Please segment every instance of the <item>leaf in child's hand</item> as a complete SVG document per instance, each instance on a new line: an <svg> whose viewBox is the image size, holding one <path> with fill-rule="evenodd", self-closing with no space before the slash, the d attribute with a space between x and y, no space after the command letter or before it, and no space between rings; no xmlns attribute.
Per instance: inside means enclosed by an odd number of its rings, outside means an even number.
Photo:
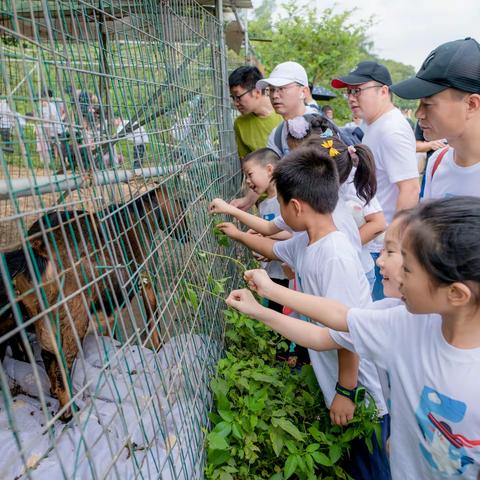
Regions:
<svg viewBox="0 0 480 480"><path fill-rule="evenodd" d="M216 237L217 243L221 246L228 247L230 243L229 242L229 237L216 226L222 222L221 218L216 220L214 220L213 225L212 231L215 237Z"/></svg>

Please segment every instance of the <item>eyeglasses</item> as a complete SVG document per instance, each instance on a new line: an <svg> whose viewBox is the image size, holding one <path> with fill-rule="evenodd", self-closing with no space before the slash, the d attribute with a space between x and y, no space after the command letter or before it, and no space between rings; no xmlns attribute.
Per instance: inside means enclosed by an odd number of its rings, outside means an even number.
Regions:
<svg viewBox="0 0 480 480"><path fill-rule="evenodd" d="M359 87L355 88L348 88L347 87L346 92L344 95L346 99L349 95L352 95L357 98L359 97L362 91L373 88L380 88L384 86L382 85L373 85L375 86L370 86L362 88Z"/></svg>
<svg viewBox="0 0 480 480"><path fill-rule="evenodd" d="M284 86L276 87L269 86L268 89L268 93L271 97L275 92L277 92L281 95L287 90L295 86L299 87L303 87L303 86L297 83L292 83Z"/></svg>
<svg viewBox="0 0 480 480"><path fill-rule="evenodd" d="M237 95L230 95L231 100L235 103L240 101L242 97L253 90L254 90L255 87L252 88L246 91L240 95L236 96Z"/></svg>

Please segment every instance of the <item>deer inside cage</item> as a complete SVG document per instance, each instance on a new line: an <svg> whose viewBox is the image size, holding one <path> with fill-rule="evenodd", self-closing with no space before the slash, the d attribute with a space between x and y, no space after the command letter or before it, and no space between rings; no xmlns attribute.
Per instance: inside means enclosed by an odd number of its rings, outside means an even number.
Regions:
<svg viewBox="0 0 480 480"><path fill-rule="evenodd" d="M7 0L0 7L0 315L0 478L202 478L203 438L210 403L209 376L221 352L222 330L219 299L208 294L208 279L226 272L219 258L207 262L198 252L215 249L209 230L211 223L205 212L208 201L215 196L232 196L237 184L230 111L225 98L221 23L192 1L167 2L126 0L111 1ZM200 301L195 308L183 301L182 289L188 284L198 289Z"/></svg>

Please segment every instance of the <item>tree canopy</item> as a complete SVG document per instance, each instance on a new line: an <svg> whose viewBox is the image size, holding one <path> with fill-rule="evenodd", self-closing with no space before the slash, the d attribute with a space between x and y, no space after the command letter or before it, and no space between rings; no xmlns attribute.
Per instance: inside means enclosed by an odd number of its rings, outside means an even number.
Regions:
<svg viewBox="0 0 480 480"><path fill-rule="evenodd" d="M354 22L352 16L355 10L347 10L339 12L331 8L321 10L313 6L300 6L293 0L282 5L285 15L280 16L274 15L276 7L275 0L264 0L262 4L254 10L254 18L249 21L249 34L256 53L268 74L276 64L286 61L295 61L305 66L310 82L330 88L330 80L336 76L347 74L360 60L375 59L388 67L394 81L400 81L414 74L414 67L389 59L380 59L371 52L373 46L367 34L373 22L373 17ZM337 98L328 102L334 108L335 117L340 124L350 119L351 114L346 101L340 93ZM395 98L395 103L402 108L415 108L415 103Z"/></svg>

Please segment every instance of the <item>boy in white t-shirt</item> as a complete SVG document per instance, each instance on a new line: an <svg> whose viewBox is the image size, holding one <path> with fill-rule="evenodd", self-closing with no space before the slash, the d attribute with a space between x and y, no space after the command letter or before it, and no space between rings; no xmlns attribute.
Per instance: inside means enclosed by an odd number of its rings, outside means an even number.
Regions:
<svg viewBox="0 0 480 480"><path fill-rule="evenodd" d="M461 195L480 196L480 44L471 37L442 44L429 54L416 76L392 86L392 91L398 96L408 99L421 99L416 115L426 141L444 137L450 146L438 150L430 157L425 176L424 198L442 198Z"/></svg>
<svg viewBox="0 0 480 480"><path fill-rule="evenodd" d="M276 186L283 220L295 233L291 240L279 241L250 235L239 230L231 223L219 224L218 228L235 240L271 259L282 260L291 266L295 272L298 287L304 292L334 298L352 306L367 306L371 302L368 283L357 253L345 235L337 230L332 218L332 213L338 200L339 188L338 171L332 157L311 147L300 147L289 154L278 164L273 175ZM333 423L344 425L354 416L355 404L352 400L355 396L358 381L374 396L381 417L387 416L387 411L375 366L369 362L359 361L356 355L346 350L339 350L337 357L337 352L321 352L309 351L313 367ZM369 465L369 470L362 478L390 478L385 449L377 448L371 456L365 448L358 447L351 451L354 464Z"/></svg>

